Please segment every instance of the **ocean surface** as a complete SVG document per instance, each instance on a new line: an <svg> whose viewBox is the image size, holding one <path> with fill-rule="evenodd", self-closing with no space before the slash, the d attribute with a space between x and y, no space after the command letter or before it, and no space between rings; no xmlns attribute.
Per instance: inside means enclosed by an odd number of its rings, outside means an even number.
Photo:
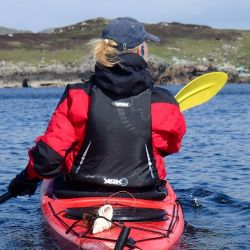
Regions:
<svg viewBox="0 0 250 250"><path fill-rule="evenodd" d="M184 112L187 125L187 131L180 153L165 158L167 165L168 179L180 198L184 211L186 224L180 247L180 249L250 249L250 100L250 85L232 85L228 84L214 99L203 105ZM45 88L41 89L0 89L0 194L4 193L10 180L27 165L27 150L34 145L34 139L45 131L49 119L63 92L63 88ZM14 198L0 205L0 249L56 249L47 232L42 218L39 203L39 191L32 198L22 197ZM175 94L181 87L171 86L166 88Z"/></svg>

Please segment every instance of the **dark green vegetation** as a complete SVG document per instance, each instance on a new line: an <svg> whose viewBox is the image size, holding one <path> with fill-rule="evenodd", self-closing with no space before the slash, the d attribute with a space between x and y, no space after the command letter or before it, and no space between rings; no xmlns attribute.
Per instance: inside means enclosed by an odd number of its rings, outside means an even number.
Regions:
<svg viewBox="0 0 250 250"><path fill-rule="evenodd" d="M224 63L238 67L242 66L247 69L250 69L250 31L228 30L223 30L213 29L207 26L191 25L187 25L176 23L160 23L156 24L146 24L146 30L161 37L161 41L160 45L150 44L150 49L151 53L166 60L171 63L182 60L189 61L196 63L210 63L214 65L219 65ZM90 52L88 44L90 40L99 37L102 29L107 23L107 19L97 18L99 19L90 20L62 28L55 29L49 33L24 33L9 35L0 35L0 60L10 61L14 63L23 62L36 66L60 63L67 65L79 65Z"/></svg>

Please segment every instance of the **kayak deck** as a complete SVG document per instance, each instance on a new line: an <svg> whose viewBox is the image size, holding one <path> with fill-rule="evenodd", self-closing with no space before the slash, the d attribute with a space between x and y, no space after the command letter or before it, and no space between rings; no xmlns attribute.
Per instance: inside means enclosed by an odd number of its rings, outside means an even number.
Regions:
<svg viewBox="0 0 250 250"><path fill-rule="evenodd" d="M169 184L167 184L168 196L162 201L155 201L129 198L109 197L87 197L81 198L59 199L55 198L49 194L52 182L47 180L43 182L41 190L41 209L50 234L57 245L62 249L98 249L103 250L114 249L115 245L123 226L130 228L129 240L125 249L172 249L177 247L183 231L184 225L184 220L182 210L174 192ZM136 209L147 210L148 208L155 209L161 209L157 211L166 211L162 215L162 219L147 221L121 221L117 220L112 222L111 228L105 231L93 235L91 229L91 223L81 218L73 218L68 215L69 210L73 208L77 210L77 208L82 209L93 207L100 207L106 204L111 204L114 210L118 209L121 212L123 208L130 209Z"/></svg>

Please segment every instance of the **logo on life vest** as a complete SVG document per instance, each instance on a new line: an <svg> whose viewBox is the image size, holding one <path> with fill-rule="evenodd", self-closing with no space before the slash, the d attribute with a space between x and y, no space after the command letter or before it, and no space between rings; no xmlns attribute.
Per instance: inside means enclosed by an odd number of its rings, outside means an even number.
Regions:
<svg viewBox="0 0 250 250"><path fill-rule="evenodd" d="M119 179L121 180L117 179L108 179L104 177L104 184L115 185L123 186L127 186L128 184L128 180L125 178Z"/></svg>
<svg viewBox="0 0 250 250"><path fill-rule="evenodd" d="M119 108L127 108L131 107L131 104L127 102L115 101L113 101L112 104L114 107Z"/></svg>

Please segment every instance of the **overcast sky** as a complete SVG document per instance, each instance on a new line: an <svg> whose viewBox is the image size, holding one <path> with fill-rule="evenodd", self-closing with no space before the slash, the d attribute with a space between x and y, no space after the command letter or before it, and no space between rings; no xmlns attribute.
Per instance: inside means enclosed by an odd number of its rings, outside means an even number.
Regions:
<svg viewBox="0 0 250 250"><path fill-rule="evenodd" d="M246 29L250 30L250 0L158 0L125 0L121 1L117 0L0 0L0 25L5 27L38 31L42 30L46 28L64 26L76 23L84 20L98 17L113 18L120 16L131 16L143 22L154 23L163 21L170 22L174 21L178 22L209 25L215 28L227 28Z"/></svg>

